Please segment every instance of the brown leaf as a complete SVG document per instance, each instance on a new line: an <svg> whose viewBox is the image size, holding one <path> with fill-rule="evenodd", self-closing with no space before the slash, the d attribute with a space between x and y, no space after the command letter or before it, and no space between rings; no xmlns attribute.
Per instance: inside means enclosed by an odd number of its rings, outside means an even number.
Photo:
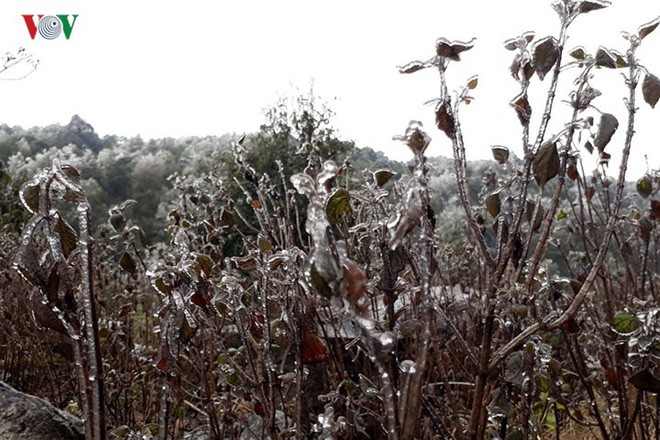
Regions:
<svg viewBox="0 0 660 440"><path fill-rule="evenodd" d="M137 271L137 267L135 261L131 255L128 252L124 252L121 257L119 263L121 268L126 271L134 275Z"/></svg>
<svg viewBox="0 0 660 440"><path fill-rule="evenodd" d="M436 123L437 127L443 131L450 139L453 139L455 132L455 122L453 117L454 116L450 114L448 109L449 107L446 101L442 101L436 109Z"/></svg>
<svg viewBox="0 0 660 440"><path fill-rule="evenodd" d="M653 393L660 393L660 378L656 377L648 368L646 368L634 374L629 378L629 382L633 385L639 390L648 392Z"/></svg>
<svg viewBox="0 0 660 440"><path fill-rule="evenodd" d="M606 113L602 113L599 125L599 129L594 142L595 147L602 153L607 144L609 143L613 135L617 129L619 125L617 118L614 115Z"/></svg>
<svg viewBox="0 0 660 440"><path fill-rule="evenodd" d="M400 73L405 74L410 74L426 68L429 67L429 64L419 61L413 61L403 66L399 66L398 68Z"/></svg>
<svg viewBox="0 0 660 440"><path fill-rule="evenodd" d="M647 73L643 81L642 86L642 93L645 101L653 108L654 108L660 98L660 78L650 73Z"/></svg>
<svg viewBox="0 0 660 440"><path fill-rule="evenodd" d="M478 83L478 76L476 75L471 77L470 77L467 82L467 88L471 90L475 89L477 87Z"/></svg>
<svg viewBox="0 0 660 440"><path fill-rule="evenodd" d="M509 151L507 147L501 146L491 146L491 150L494 158L498 163L503 164L507 162L509 157Z"/></svg>
<svg viewBox="0 0 660 440"><path fill-rule="evenodd" d="M471 49L474 45L476 38L471 39L469 42L454 41L450 41L445 38L441 37L436 42L436 54L441 57L448 58L455 61L460 61L460 53Z"/></svg>
<svg viewBox="0 0 660 440"><path fill-rule="evenodd" d="M511 106L513 106L520 121L523 126L528 125L530 121L532 113L532 110L527 97L526 92L514 98L510 103Z"/></svg>
<svg viewBox="0 0 660 440"><path fill-rule="evenodd" d="M385 169L376 170L373 174L374 181L378 187L381 187L385 185L396 173L390 170Z"/></svg>
<svg viewBox="0 0 660 440"><path fill-rule="evenodd" d="M533 64L540 79L543 80L546 75L552 68L558 60L560 53L558 42L554 37L548 36L536 42L533 51Z"/></svg>
<svg viewBox="0 0 660 440"><path fill-rule="evenodd" d="M586 13L591 11L600 9L605 8L611 5L611 1L593 0L585 0L580 3L579 8L579 13Z"/></svg>
<svg viewBox="0 0 660 440"><path fill-rule="evenodd" d="M542 186L557 175L559 171L560 163L556 142L551 142L547 141L541 146L537 152L533 160L532 167L534 177L538 185Z"/></svg>
<svg viewBox="0 0 660 440"><path fill-rule="evenodd" d="M639 37L642 39L652 32L657 28L660 23L660 17L658 17L650 22L643 25L639 27L638 32Z"/></svg>
<svg viewBox="0 0 660 440"><path fill-rule="evenodd" d="M654 199L652 200L651 201L651 208L650 219L654 221L660 221L660 200Z"/></svg>
<svg viewBox="0 0 660 440"><path fill-rule="evenodd" d="M54 227L54 231L58 234L60 238L60 242L64 257L68 258L71 253L77 246L77 235L75 230L64 220L58 215L57 221Z"/></svg>

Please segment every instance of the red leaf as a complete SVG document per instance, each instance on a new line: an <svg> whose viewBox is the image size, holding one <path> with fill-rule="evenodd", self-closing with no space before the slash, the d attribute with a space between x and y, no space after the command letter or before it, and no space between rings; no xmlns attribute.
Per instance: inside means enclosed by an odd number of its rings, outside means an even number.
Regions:
<svg viewBox="0 0 660 440"><path fill-rule="evenodd" d="M589 187L588 187L586 191L587 199L590 200L592 199L596 192L596 191L595 187L591 186Z"/></svg>
<svg viewBox="0 0 660 440"><path fill-rule="evenodd" d="M209 303L210 298L207 296L198 291L196 291L190 298L192 303L198 306L202 307L208 305Z"/></svg>
<svg viewBox="0 0 660 440"><path fill-rule="evenodd" d="M302 334L302 347L301 356L303 364L313 364L323 362L328 359L328 349L324 340L320 337L316 331L307 331Z"/></svg>
<svg viewBox="0 0 660 440"><path fill-rule="evenodd" d="M366 293L366 275L362 269L354 262L350 260L346 260L343 265L344 280L346 283L347 299L350 304L361 314L365 313L368 309L369 302Z"/></svg>
<svg viewBox="0 0 660 440"><path fill-rule="evenodd" d="M525 126L529 124L531 118L532 110L526 95L525 93L514 98L510 103L511 106L513 106L520 121L523 126Z"/></svg>

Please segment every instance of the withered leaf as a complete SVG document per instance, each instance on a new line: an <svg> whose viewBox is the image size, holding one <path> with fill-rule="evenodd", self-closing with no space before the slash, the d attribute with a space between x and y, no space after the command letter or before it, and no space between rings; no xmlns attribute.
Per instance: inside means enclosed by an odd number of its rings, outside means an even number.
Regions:
<svg viewBox="0 0 660 440"><path fill-rule="evenodd" d="M424 62L418 61L413 61L411 62L406 64L406 65L398 67L400 73L404 74L408 74L413 73L426 68L429 67L429 64Z"/></svg>
<svg viewBox="0 0 660 440"><path fill-rule="evenodd" d="M449 107L446 101L442 101L436 108L436 123L437 127L441 130L451 139L453 139L455 132L455 122L453 117L454 116L450 114L448 109Z"/></svg>
<svg viewBox="0 0 660 440"><path fill-rule="evenodd" d="M498 163L503 164L507 162L509 157L509 152L508 148L503 146L495 145L496 146L491 146L491 150L493 155L493 157Z"/></svg>
<svg viewBox="0 0 660 440"><path fill-rule="evenodd" d="M381 169L374 172L373 175L374 180L377 186L380 187L384 186L396 173L390 170L385 169Z"/></svg>
<svg viewBox="0 0 660 440"><path fill-rule="evenodd" d="M526 92L514 98L510 103L511 106L513 106L520 121L523 126L525 126L529 124L531 118L532 110L527 97Z"/></svg>
<svg viewBox="0 0 660 440"><path fill-rule="evenodd" d="M557 41L553 36L548 36L537 41L534 46L533 55L533 65L540 79L543 80L546 75L552 68L559 58L560 52L559 46Z"/></svg>
<svg viewBox="0 0 660 440"><path fill-rule="evenodd" d="M610 141L613 135L616 131L619 125L617 118L613 115L608 113L603 113L600 118L599 129L594 142L594 145L601 153Z"/></svg>
<svg viewBox="0 0 660 440"><path fill-rule="evenodd" d="M660 221L660 200L654 199L652 200L651 201L651 208L650 219L654 221Z"/></svg>
<svg viewBox="0 0 660 440"><path fill-rule="evenodd" d="M660 78L650 73L647 73L643 81L642 86L642 93L645 100L653 109L660 98Z"/></svg>
<svg viewBox="0 0 660 440"><path fill-rule="evenodd" d="M460 53L471 49L474 45L476 38L471 39L469 42L454 41L450 41L443 37L436 39L436 54L441 57L448 58L455 61L460 61Z"/></svg>
<svg viewBox="0 0 660 440"><path fill-rule="evenodd" d="M648 392L653 393L660 393L660 378L656 377L648 368L644 368L644 369L634 374L629 378L629 382L633 385L639 390Z"/></svg>
<svg viewBox="0 0 660 440"><path fill-rule="evenodd" d="M597 0L585 0L580 3L579 8L579 13L586 13L591 11L600 9L605 8L611 5L611 1Z"/></svg>
<svg viewBox="0 0 660 440"><path fill-rule="evenodd" d="M467 88L471 90L475 89L477 87L478 83L478 76L476 75L471 77L470 77L467 82Z"/></svg>
<svg viewBox="0 0 660 440"><path fill-rule="evenodd" d="M541 225L543 219L545 214L545 210L542 205L538 204L538 211L535 217L533 218L537 205L536 203L530 200L527 200L525 208L525 214L528 222L532 223L532 231L536 232L540 229Z"/></svg>
<svg viewBox="0 0 660 440"><path fill-rule="evenodd" d="M348 301L359 314L363 314L367 312L369 304L369 300L366 294L366 284L367 280L365 272L352 260L346 259L343 264L343 273L347 296Z"/></svg>
<svg viewBox="0 0 660 440"><path fill-rule="evenodd" d="M121 257L119 263L121 268L127 272L134 274L137 272L137 266L134 259L133 258L128 252L124 252Z"/></svg>
<svg viewBox="0 0 660 440"><path fill-rule="evenodd" d="M639 37L642 39L652 32L657 28L660 23L660 17L658 17L650 22L643 25L639 27L638 32Z"/></svg>
<svg viewBox="0 0 660 440"><path fill-rule="evenodd" d="M542 186L558 174L560 165L560 161L556 142L546 141L538 150L533 160L532 167L534 177L538 185Z"/></svg>
<svg viewBox="0 0 660 440"><path fill-rule="evenodd" d="M59 216L58 217L54 227L54 231L59 235L60 239L61 248L65 258L68 258L71 253L77 246L77 235L74 229L64 220Z"/></svg>

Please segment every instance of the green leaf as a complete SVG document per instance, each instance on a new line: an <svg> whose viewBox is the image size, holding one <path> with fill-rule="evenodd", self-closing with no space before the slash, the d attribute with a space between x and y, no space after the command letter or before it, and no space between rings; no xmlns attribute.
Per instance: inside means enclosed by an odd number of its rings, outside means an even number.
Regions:
<svg viewBox="0 0 660 440"><path fill-rule="evenodd" d="M491 146L491 150L494 158L498 163L503 164L507 162L509 157L509 151L507 147L501 146L495 145L497 146Z"/></svg>
<svg viewBox="0 0 660 440"><path fill-rule="evenodd" d="M594 146L602 153L616 131L618 129L619 123L617 119L614 115L606 113L602 113L601 116L598 132L594 141Z"/></svg>
<svg viewBox="0 0 660 440"><path fill-rule="evenodd" d="M641 324L639 320L636 315L629 312L625 312L621 311L616 313L613 319L612 324L612 328L616 333L620 335L627 336L632 334L639 328Z"/></svg>
<svg viewBox="0 0 660 440"><path fill-rule="evenodd" d="M652 190L652 181L649 176L644 176L637 181L636 186L637 191L643 198L647 198L651 194Z"/></svg>
<svg viewBox="0 0 660 440"><path fill-rule="evenodd" d="M583 60L586 58L587 54L585 48L582 46L578 46L573 49L569 52L569 56L570 56L578 60Z"/></svg>
<svg viewBox="0 0 660 440"><path fill-rule="evenodd" d="M629 67L629 64L625 57L620 53L614 50L610 51L615 60L615 64L616 68L620 68Z"/></svg>
<svg viewBox="0 0 660 440"><path fill-rule="evenodd" d="M351 212L350 199L350 193L344 188L337 188L328 199L326 203L326 216L330 225L335 226L342 217Z"/></svg>
<svg viewBox="0 0 660 440"><path fill-rule="evenodd" d="M546 141L539 149L534 157L532 165L533 175L538 185L542 186L557 175L559 171L560 163L556 142Z"/></svg>
<svg viewBox="0 0 660 440"><path fill-rule="evenodd" d="M640 26L638 30L638 34L641 39L645 38L645 37L656 29L660 23L660 17L658 17L650 22L642 25L643 26Z"/></svg>
<svg viewBox="0 0 660 440"><path fill-rule="evenodd" d="M396 173L392 171L385 169L381 169L376 171L373 173L374 182L375 181L378 187L381 187L385 185Z"/></svg>
<svg viewBox="0 0 660 440"><path fill-rule="evenodd" d="M650 73L647 73L643 81L642 86L642 93L645 101L653 108L654 108L660 98L660 79L656 76Z"/></svg>
<svg viewBox="0 0 660 440"><path fill-rule="evenodd" d="M607 48L601 46L597 51L595 57L596 65L599 66L609 68L616 68L616 59L610 52Z"/></svg>
<svg viewBox="0 0 660 440"><path fill-rule="evenodd" d="M533 53L533 64L537 74L542 81L546 75L552 68L558 60L560 53L558 42L554 37L549 36L535 42Z"/></svg>
<svg viewBox="0 0 660 440"><path fill-rule="evenodd" d="M642 391L653 393L660 393L660 379L653 374L648 368L646 368L634 374L629 378L629 382L637 388Z"/></svg>
<svg viewBox="0 0 660 440"><path fill-rule="evenodd" d="M501 202L499 192L495 192L486 197L485 202L485 206L487 211L491 216L492 218L496 218L500 212L501 208Z"/></svg>

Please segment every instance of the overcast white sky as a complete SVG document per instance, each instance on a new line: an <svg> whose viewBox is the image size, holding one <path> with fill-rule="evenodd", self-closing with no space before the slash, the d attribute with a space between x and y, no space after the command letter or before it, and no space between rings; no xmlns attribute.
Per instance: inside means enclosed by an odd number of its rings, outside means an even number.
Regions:
<svg viewBox="0 0 660 440"><path fill-rule="evenodd" d="M334 124L343 138L355 140L358 146L381 150L394 159L405 160L411 157L406 148L390 138L403 132L410 119L423 120L432 139L429 155L450 155L450 141L433 126L433 108L422 103L437 96L437 73L426 71L401 76L395 66L432 56L436 37L464 40L477 37L477 45L449 70L450 85L460 87L470 75L479 74L479 84L474 93L476 101L461 111L469 158L490 158L490 145L501 143L520 153L520 125L508 103L517 93L517 85L507 72L513 55L502 47L503 40L533 29L540 36L558 33L558 19L548 0L399 1L345 0L321 1L307 0L174 1L2 0L0 7L0 50L14 50L22 45L41 60L38 70L23 81L0 81L0 122L27 127L68 122L74 113L91 123L99 134L140 135L145 139L155 137L254 132L263 120L262 109L296 88L305 91L313 78L315 92L330 103L337 114ZM660 16L660 3L656 0L614 0L611 7L580 16L573 25L568 47L582 45L594 53L599 45L626 51L620 30L636 31L638 26ZM652 111L640 96L632 178L645 172L645 153L651 168L660 168L660 107ZM593 103L620 117L621 127L608 149L615 159L623 141L624 113L622 98L626 93L619 71L600 71L592 84L606 94ZM30 39L21 14L79 14L69 40ZM660 29L646 38L638 54L648 69L660 77ZM549 83L534 79L532 98L542 98ZM559 98L566 97L571 79L564 78ZM541 102L531 101L535 117L541 114ZM562 121L554 117L551 131L558 131Z"/></svg>

